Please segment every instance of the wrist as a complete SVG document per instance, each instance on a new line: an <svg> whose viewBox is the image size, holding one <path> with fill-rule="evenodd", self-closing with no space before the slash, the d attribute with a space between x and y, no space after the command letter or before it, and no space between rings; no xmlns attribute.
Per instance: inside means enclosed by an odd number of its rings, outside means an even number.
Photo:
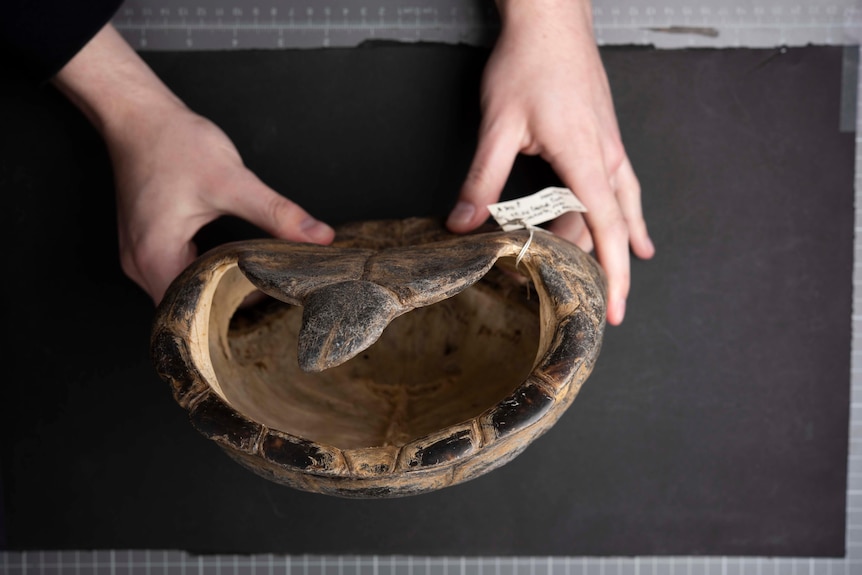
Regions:
<svg viewBox="0 0 862 575"><path fill-rule="evenodd" d="M88 119L107 141L122 139L123 135L138 131L143 124L157 121L168 112L186 107L164 84L109 23L57 73L52 82Z"/></svg>
<svg viewBox="0 0 862 575"><path fill-rule="evenodd" d="M560 23L585 25L592 31L593 20L591 0L495 0L503 28L536 27L536 21L556 25Z"/></svg>
<svg viewBox="0 0 862 575"><path fill-rule="evenodd" d="M500 14L504 20L535 13L564 14L576 14L592 18L592 0L494 0Z"/></svg>

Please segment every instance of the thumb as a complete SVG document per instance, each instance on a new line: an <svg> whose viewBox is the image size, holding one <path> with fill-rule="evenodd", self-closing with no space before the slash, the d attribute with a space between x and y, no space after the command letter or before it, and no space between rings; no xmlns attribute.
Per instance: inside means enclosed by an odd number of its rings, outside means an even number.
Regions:
<svg viewBox="0 0 862 575"><path fill-rule="evenodd" d="M452 231L458 233L468 232L483 223L490 216L486 206L498 200L519 150L520 139L516 132L497 123L493 126L482 122L477 149L461 190L458 200L447 221L447 227Z"/></svg>
<svg viewBox="0 0 862 575"><path fill-rule="evenodd" d="M231 196L230 205L223 207L226 212L237 216L259 227L275 237L298 242L307 242L321 244L330 244L334 238L335 232L330 226L314 218L300 206L265 185L255 176L249 172L244 185L237 186L238 194Z"/></svg>

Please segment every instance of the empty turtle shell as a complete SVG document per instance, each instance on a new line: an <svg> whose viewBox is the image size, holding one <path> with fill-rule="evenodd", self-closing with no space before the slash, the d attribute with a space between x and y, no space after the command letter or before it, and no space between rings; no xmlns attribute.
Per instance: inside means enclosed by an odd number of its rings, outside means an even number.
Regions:
<svg viewBox="0 0 862 575"><path fill-rule="evenodd" d="M543 230L487 231L466 235L449 235L436 219L365 221L338 228L334 244L323 246L272 239L245 240L222 245L200 256L174 281L156 312L151 341L152 359L160 376L170 384L177 403L188 411L193 426L241 464L267 479L306 491L356 498L398 497L429 492L478 477L510 461L559 420L591 372L600 350L605 325L606 279L596 260L572 244Z"/></svg>

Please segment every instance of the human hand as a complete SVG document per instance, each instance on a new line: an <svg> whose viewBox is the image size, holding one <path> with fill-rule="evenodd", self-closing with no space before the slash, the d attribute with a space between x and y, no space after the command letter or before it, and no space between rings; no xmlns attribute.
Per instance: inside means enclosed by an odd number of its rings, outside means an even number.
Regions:
<svg viewBox="0 0 862 575"><path fill-rule="evenodd" d="M549 229L587 251L594 251L608 278L608 322L616 326L623 321L630 284L629 244L636 255L647 260L655 254L643 217L639 183L621 141L607 78L592 31L592 17L589 0L535 0L528 2L498 0L503 29L484 71L482 90L482 118L477 149L456 205L446 223L452 231L464 233L476 228L488 218L487 204L497 202L518 153L542 156L589 210L584 214L566 213L550 224Z"/></svg>
<svg viewBox="0 0 862 575"><path fill-rule="evenodd" d="M268 187L245 167L234 145L217 125L191 111L170 91L109 23L58 73L53 82L88 118L104 138L113 163L117 198L120 258L123 270L158 304L172 281L198 254L192 238L203 226L221 216L235 215L282 239L325 244L332 241L335 233L329 226L312 218L305 210Z"/></svg>
<svg viewBox="0 0 862 575"><path fill-rule="evenodd" d="M195 259L197 251L193 238L202 227L220 216L233 215L248 221L275 237L294 241L327 244L333 240L334 232L329 226L316 220L299 206L268 187L244 166L235 146L215 124L179 105L171 111L153 115L129 137L108 137L108 141L115 172L120 259L124 272L147 292L157 305L173 279Z"/></svg>

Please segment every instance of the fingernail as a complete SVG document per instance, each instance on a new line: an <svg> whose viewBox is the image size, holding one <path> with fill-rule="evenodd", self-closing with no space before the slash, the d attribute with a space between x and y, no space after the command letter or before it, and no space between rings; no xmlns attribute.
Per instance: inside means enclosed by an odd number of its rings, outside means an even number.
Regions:
<svg viewBox="0 0 862 575"><path fill-rule="evenodd" d="M300 222L300 229L312 240L316 242L324 242L330 240L334 232L332 228L326 224L320 221L310 217L309 217Z"/></svg>
<svg viewBox="0 0 862 575"><path fill-rule="evenodd" d="M616 308L617 306L617 314L618 322L622 322L624 318L626 311L626 300L624 299L618 302Z"/></svg>
<svg viewBox="0 0 862 575"><path fill-rule="evenodd" d="M451 227L462 227L470 222L475 212L475 208L472 204L465 202L458 202L450 214L446 224Z"/></svg>

